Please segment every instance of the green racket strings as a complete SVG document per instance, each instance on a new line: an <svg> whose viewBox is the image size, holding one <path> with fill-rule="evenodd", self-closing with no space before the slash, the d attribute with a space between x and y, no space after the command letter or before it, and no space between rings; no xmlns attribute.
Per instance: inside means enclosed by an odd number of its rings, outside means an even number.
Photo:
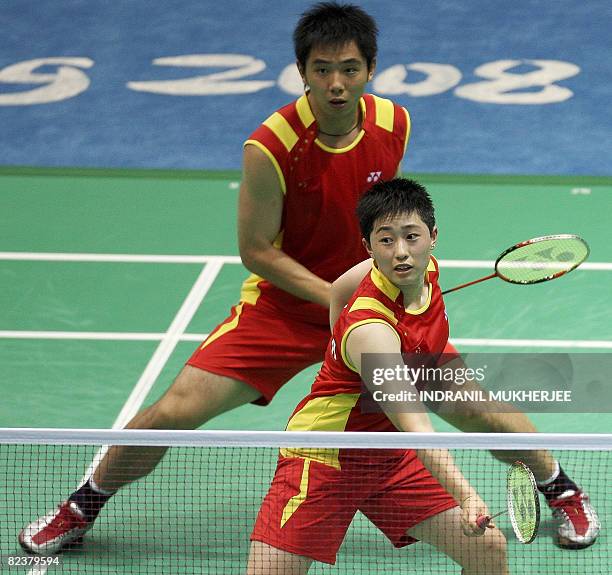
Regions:
<svg viewBox="0 0 612 575"><path fill-rule="evenodd" d="M557 236L520 246L504 254L498 261L496 265L497 274L507 281L514 283L521 283L525 284L543 281L572 270L585 260L589 253L588 245L580 238L576 236Z"/></svg>
<svg viewBox="0 0 612 575"><path fill-rule="evenodd" d="M535 482L529 469L522 464L518 463L509 468L507 481L508 493L508 509L513 528L519 540L525 543L529 543L534 539L537 532L539 520L539 502Z"/></svg>

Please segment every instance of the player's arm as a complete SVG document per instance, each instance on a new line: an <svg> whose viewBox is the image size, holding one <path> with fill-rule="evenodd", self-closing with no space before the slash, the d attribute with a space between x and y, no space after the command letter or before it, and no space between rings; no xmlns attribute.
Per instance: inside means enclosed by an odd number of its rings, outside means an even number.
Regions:
<svg viewBox="0 0 612 575"><path fill-rule="evenodd" d="M469 483L455 464L449 451L445 449L422 449L417 452L422 462L462 507L462 526L466 535L482 535L484 531L475 522L480 515L489 515L488 509L475 490ZM362 376L362 354L380 354L380 362L377 367L394 370L395 366L403 364L399 337L389 324L379 322L365 324L353 329L348 335L345 345L347 358ZM434 432L431 421L424 409L418 409L416 404L407 409L390 409L388 404L381 402L380 406L397 429L406 432ZM393 392L406 388L407 382L389 382L383 389ZM368 377L362 377L363 381L368 381Z"/></svg>
<svg viewBox="0 0 612 575"><path fill-rule="evenodd" d="M372 265L372 259L368 258L351 268L332 283L330 305L330 326L334 326L342 310L361 281L370 270Z"/></svg>
<svg viewBox="0 0 612 575"><path fill-rule="evenodd" d="M246 144L243 159L243 177L239 195L238 214L238 239L240 255L244 265L252 272L264 278L280 288L302 299L314 302L328 307L331 283L323 280L273 245L280 232L284 198L277 173L267 156L255 146Z"/></svg>

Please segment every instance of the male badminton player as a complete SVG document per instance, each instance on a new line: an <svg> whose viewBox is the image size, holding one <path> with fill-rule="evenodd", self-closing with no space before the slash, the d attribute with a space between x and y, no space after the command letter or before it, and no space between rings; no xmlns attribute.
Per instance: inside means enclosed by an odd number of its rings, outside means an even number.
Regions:
<svg viewBox="0 0 612 575"><path fill-rule="evenodd" d="M285 383L305 368L322 361L329 336L328 306L332 280L365 257L354 212L358 197L377 179L390 179L398 172L410 132L408 111L388 100L363 93L376 68L377 27L370 15L357 6L328 3L316 4L301 17L294 32L295 56L306 94L271 115L248 139L244 148L243 174L238 209L239 254L252 275L243 285L239 303L194 353L163 398L137 415L127 426L140 429L193 429L222 413L249 402L266 406ZM119 488L151 471L163 457L165 449L116 446L111 448L91 479L55 511L31 523L19 536L20 544L33 553L54 553L83 535L93 524L102 507Z"/></svg>

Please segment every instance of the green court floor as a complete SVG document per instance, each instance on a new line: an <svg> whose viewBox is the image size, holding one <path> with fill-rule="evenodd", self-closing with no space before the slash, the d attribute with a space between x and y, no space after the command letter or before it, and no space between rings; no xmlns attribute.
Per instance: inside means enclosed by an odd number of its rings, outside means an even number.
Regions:
<svg viewBox="0 0 612 575"><path fill-rule="evenodd" d="M106 428L123 426L132 413L160 397L198 342L219 323L237 300L240 284L247 275L237 256L235 213L239 173L4 169L0 175L0 427L81 427ZM612 199L612 179L420 175L435 200L440 236L435 255L441 260L444 288L488 274L489 264L506 246L531 237L557 233L577 233L592 246L588 265L555 282L523 287L494 280L446 296L452 338L461 351L497 352L506 351L591 352L604 353L612 349L612 324L609 305L612 292L612 248L608 223ZM209 422L207 429L282 430L289 414L308 390L318 366L311 367L287 385L268 408L246 406ZM611 432L611 413L577 414L532 414L542 432ZM571 573L608 573L610 544L605 533L593 549L563 555ZM529 548L541 551L542 561L514 560L522 573L545 573L555 562L548 537ZM362 549L381 536L362 526L347 539L346 549ZM87 452L76 460L73 473L58 479L58 486L78 482L92 455ZM0 518L3 554L15 551L13 530ZM107 530L99 528L94 535L109 558L113 548ZM611 495L607 486L589 486L600 506ZM55 497L44 493L36 501L53 506ZM35 511L28 506L17 521L30 520ZM410 565L425 552L413 546ZM147 572L147 562L142 558L139 569ZM238 572L242 554L230 572ZM450 429L436 420L438 430ZM128 520L136 528L139 517Z"/></svg>
<svg viewBox="0 0 612 575"><path fill-rule="evenodd" d="M219 270L212 270L212 283L201 299L144 403L151 401L165 389L200 338L221 322L237 299L240 285L248 273L239 262L235 234L238 173L225 173L56 170L5 171L0 180L0 364L4 366L0 387L4 397L0 409L0 426L68 427L73 426L109 427L172 322L206 263L206 256L225 256ZM422 175L435 200L440 237L435 255L442 261L442 281L445 288L487 274L487 265L507 246L527 238L554 233L578 233L591 244L590 264L603 264L595 269L579 270L555 282L523 287L494 280L446 296L452 337L461 351L571 351L581 345L594 352L610 349L612 338L609 304L612 287L612 250L607 219L612 201L612 182L603 178L591 179ZM266 410L249 406L212 421L207 428L282 429L291 410L308 389L315 367L298 376ZM597 416L555 423L544 417L545 431L609 431L609 418ZM153 255L171 256L162 262L145 259ZM82 332L100 334L100 339L85 339ZM494 340L512 340L512 347L496 344ZM90 254L109 256L96 262ZM71 409L66 409L65 397L71 397ZM463 266L445 268L444 261ZM185 264L179 256L193 256ZM555 346L560 339L569 348Z"/></svg>

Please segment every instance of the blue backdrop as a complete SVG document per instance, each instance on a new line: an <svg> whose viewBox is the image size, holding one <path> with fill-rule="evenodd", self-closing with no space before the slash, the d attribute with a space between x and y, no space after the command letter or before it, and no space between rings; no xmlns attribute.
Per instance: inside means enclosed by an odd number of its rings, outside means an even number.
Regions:
<svg viewBox="0 0 612 575"><path fill-rule="evenodd" d="M270 0L180 1L123 0L119 2L63 0L3 0L0 9L0 165L225 169L240 168L242 140L276 108L293 99L297 88L290 34L297 19L310 2ZM611 175L612 149L612 9L609 0L569 1L432 0L426 3L411 1L360 1L377 19L381 30L378 70L370 90L398 101L411 111L413 132L405 168L417 172Z"/></svg>

